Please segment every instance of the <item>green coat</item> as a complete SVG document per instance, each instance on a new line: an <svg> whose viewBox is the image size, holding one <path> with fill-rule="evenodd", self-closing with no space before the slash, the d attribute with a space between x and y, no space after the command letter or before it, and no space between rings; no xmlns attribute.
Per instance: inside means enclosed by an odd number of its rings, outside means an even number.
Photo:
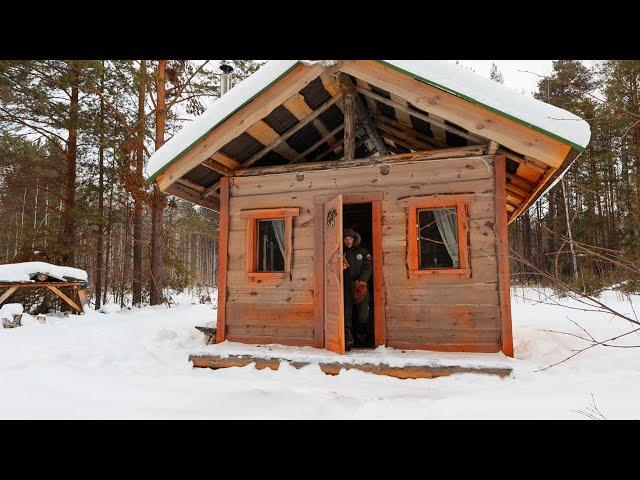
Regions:
<svg viewBox="0 0 640 480"><path fill-rule="evenodd" d="M353 282L357 280L367 283L371 276L372 272L372 258L369 252L366 248L354 245L352 248L344 248L344 255L349 265L344 271L345 288L350 289Z"/></svg>

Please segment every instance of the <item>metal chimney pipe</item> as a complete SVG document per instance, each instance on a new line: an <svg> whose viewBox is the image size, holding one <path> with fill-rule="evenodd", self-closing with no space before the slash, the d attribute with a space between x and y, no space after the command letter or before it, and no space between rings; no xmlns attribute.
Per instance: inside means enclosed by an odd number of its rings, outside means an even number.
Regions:
<svg viewBox="0 0 640 480"><path fill-rule="evenodd" d="M227 64L222 63L219 68L222 72L221 77L221 87L220 96L224 95L231 87L231 74L233 71L233 67Z"/></svg>

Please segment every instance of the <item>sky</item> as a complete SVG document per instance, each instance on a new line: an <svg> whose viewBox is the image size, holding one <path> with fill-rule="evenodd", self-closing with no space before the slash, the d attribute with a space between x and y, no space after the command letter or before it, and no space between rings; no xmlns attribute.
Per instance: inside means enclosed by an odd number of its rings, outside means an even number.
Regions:
<svg viewBox="0 0 640 480"><path fill-rule="evenodd" d="M552 60L457 60L463 66L472 69L475 73L489 78L489 74L491 65L494 61L504 80L504 85L520 93L531 95L537 88L538 75L546 76L552 72Z"/></svg>
<svg viewBox="0 0 640 480"><path fill-rule="evenodd" d="M552 72L552 60L457 60L463 66L472 69L475 73L489 78L489 74L491 65L494 61L504 80L504 85L514 90L531 96L533 92L537 89L537 81L541 78L537 75L547 76ZM584 60L584 64L591 68L597 61L595 60Z"/></svg>

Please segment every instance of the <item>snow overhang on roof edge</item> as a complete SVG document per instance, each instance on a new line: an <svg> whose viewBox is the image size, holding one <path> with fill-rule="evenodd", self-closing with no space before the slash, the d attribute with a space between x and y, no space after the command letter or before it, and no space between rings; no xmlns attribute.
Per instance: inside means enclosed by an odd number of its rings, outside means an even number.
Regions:
<svg viewBox="0 0 640 480"><path fill-rule="evenodd" d="M557 140L581 152L585 150L591 135L588 123L570 112L521 94L457 65L442 61L430 61L378 60L382 64L424 83L456 96ZM181 130L152 155L147 166L147 182L151 182L172 163L190 150L201 139L241 108L294 68L300 63L310 66L320 63L324 66L336 65L337 60L273 60L268 62L256 72L235 86L219 99L202 115ZM529 119L523 118L522 110L527 112ZM566 117L551 117L552 114ZM576 122L571 125L564 122Z"/></svg>

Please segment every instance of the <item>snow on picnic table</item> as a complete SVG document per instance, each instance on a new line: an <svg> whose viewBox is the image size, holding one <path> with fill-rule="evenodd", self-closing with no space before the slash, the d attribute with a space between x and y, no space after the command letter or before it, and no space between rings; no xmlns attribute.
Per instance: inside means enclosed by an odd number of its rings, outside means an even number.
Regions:
<svg viewBox="0 0 640 480"><path fill-rule="evenodd" d="M254 366L216 370L192 368L186 357L204 349L203 336L193 326L211 324L216 317L213 306L184 304L169 308L161 306L101 313L91 311L84 315L61 318L48 317L44 325L25 313L22 328L0 329L0 418L455 418L555 418L584 419L593 399L605 418L640 418L640 357L638 349L596 347L547 371L535 371L563 359L584 343L571 336L544 332L548 329L580 333L568 318L578 322L599 339L630 330L629 325L605 315L520 300L519 295L538 298L533 290L514 289L513 311L516 359L506 359L514 369L508 378L474 374L461 374L433 379L403 380L350 370L335 376L324 375L316 364L296 369L283 363L278 371L256 370ZM617 293L609 292L603 297L613 306L629 313L631 309ZM633 334L624 339L624 344L639 345L640 336ZM636 312L640 306L640 296L633 296ZM577 303L558 299L572 307Z"/></svg>
<svg viewBox="0 0 640 480"><path fill-rule="evenodd" d="M49 263L36 261L34 262L25 262L10 264L4 264L0 265L0 282L32 282L30 275L42 273L62 281L70 279L80 280L86 282L88 278L86 271L81 269L71 267L54 265Z"/></svg>

